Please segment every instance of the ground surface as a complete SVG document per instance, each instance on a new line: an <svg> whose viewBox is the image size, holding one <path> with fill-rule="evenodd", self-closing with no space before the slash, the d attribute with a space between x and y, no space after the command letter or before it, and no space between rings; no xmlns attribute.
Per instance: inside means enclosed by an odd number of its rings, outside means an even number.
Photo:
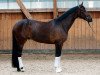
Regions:
<svg viewBox="0 0 100 75"><path fill-rule="evenodd" d="M62 58L62 65L63 71L60 73L55 73L53 66L54 59L54 55L46 54L42 55L44 54L24 54L23 57L23 62L25 66L26 71L24 72L17 72L15 68L14 70L11 66L11 55L6 55L0 54L0 75L100 75L100 55L96 55L95 53L95 55L91 54L91 55L76 54L72 55L74 54L63 55Z"/></svg>

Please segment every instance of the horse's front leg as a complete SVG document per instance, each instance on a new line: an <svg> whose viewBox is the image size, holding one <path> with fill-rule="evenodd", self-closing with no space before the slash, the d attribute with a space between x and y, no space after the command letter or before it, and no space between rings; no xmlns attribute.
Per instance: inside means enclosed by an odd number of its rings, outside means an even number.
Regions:
<svg viewBox="0 0 100 75"><path fill-rule="evenodd" d="M56 43L58 44L55 44L56 51L55 52L55 58L54 65L56 72L61 72L62 70L61 65L61 61L60 63L61 59L61 55L62 45L64 44L60 43Z"/></svg>

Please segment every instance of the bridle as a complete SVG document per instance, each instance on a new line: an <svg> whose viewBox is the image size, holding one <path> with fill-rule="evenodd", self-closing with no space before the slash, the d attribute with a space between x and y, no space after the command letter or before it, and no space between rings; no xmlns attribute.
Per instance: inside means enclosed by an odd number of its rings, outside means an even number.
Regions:
<svg viewBox="0 0 100 75"><path fill-rule="evenodd" d="M88 21L87 21L91 30L92 30L93 35L96 35L95 34L95 32ZM80 6L78 4L79 10L81 10ZM82 11L78 12L78 17L79 15L79 13ZM92 24L93 26L93 23ZM95 37L95 36L94 36L94 37Z"/></svg>

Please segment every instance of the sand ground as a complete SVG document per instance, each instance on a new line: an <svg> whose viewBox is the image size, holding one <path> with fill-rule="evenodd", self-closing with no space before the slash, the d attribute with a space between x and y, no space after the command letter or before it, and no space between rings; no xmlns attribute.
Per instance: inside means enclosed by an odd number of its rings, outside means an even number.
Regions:
<svg viewBox="0 0 100 75"><path fill-rule="evenodd" d="M25 70L26 68L25 72L17 72L16 69L12 68L11 65L11 55L9 54L0 54L0 75L100 75L100 53L99 55L93 54L68 54L62 55L62 69L64 70L60 73L56 73L54 70L53 64L54 62L54 55L48 54L23 54L23 62L25 66Z"/></svg>

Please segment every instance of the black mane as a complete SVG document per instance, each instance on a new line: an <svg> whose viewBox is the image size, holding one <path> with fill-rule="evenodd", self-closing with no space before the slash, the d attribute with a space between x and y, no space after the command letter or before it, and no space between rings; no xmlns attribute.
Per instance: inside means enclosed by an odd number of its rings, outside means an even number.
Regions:
<svg viewBox="0 0 100 75"><path fill-rule="evenodd" d="M56 18L56 21L60 21L67 17L71 14L76 11L77 8L78 10L79 6L76 6L72 8L67 11L60 16Z"/></svg>

